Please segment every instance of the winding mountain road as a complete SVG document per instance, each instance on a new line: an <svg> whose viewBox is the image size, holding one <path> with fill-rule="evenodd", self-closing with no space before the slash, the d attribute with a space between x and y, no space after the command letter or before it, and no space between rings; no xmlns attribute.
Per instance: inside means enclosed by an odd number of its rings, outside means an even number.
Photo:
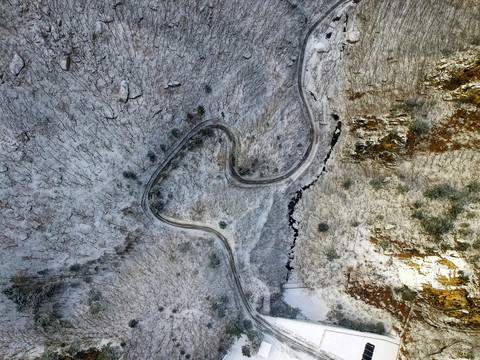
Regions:
<svg viewBox="0 0 480 360"><path fill-rule="evenodd" d="M149 204L151 197L151 189L156 183L160 183L165 174L170 170L172 161L194 136L207 129L222 131L229 139L227 150L228 156L227 177L243 187L250 187L266 186L285 182L292 183L310 166L316 155L318 149L320 131L319 124L315 120L312 109L306 100L305 92L303 87L306 64L305 55L309 39L317 27L336 11L341 9L345 9L356 1L353 0L340 0L324 12L307 31L303 41L297 65L297 88L303 107L311 124L308 135L308 145L301 159L285 173L275 177L256 179L245 179L239 174L237 162L240 153L239 136L236 130L227 124L215 119L204 121L193 128L175 148L156 170L146 185L142 198L142 207L145 213L153 220L159 220L163 223L174 227L207 233L219 239L223 245L230 267L236 290L245 313L249 315L259 330L275 337L280 341L292 348L311 355L318 359L332 359L326 353L306 342L293 336L269 322L253 308L246 298L237 269L233 253L227 239L222 233L215 229L207 226L189 223L170 218L158 212L153 212Z"/></svg>

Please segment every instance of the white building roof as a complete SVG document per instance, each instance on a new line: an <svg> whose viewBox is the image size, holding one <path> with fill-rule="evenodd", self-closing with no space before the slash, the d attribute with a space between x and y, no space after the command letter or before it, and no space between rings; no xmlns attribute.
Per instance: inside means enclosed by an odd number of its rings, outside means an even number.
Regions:
<svg viewBox="0 0 480 360"><path fill-rule="evenodd" d="M399 349L400 339L395 337L374 334L355 331L334 326L329 326L317 323L281 318L274 318L266 316L264 318L282 328L286 330L286 332L303 339L322 350L344 360L361 360L365 352L366 359L377 360L396 360ZM367 343L369 350L366 350Z"/></svg>
<svg viewBox="0 0 480 360"><path fill-rule="evenodd" d="M263 341L259 349L258 354L259 357L267 359L269 358L270 351L272 347L272 346L270 343Z"/></svg>

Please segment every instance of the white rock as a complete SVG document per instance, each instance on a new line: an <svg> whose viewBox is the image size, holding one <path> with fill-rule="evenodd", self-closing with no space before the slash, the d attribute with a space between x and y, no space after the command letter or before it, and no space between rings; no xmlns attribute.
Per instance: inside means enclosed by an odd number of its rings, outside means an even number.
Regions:
<svg viewBox="0 0 480 360"><path fill-rule="evenodd" d="M329 41L323 40L318 42L314 45L314 48L317 53L326 53L330 51L330 46L328 42Z"/></svg>
<svg viewBox="0 0 480 360"><path fill-rule="evenodd" d="M157 104L155 105L151 108L151 112L154 114L151 116L154 116L160 113L163 109L161 105Z"/></svg>
<svg viewBox="0 0 480 360"><path fill-rule="evenodd" d="M126 80L122 80L120 84L120 87L118 95L118 101L124 103L125 103L128 101L129 89L129 85L127 81Z"/></svg>
<svg viewBox="0 0 480 360"><path fill-rule="evenodd" d="M13 75L18 76L22 69L24 68L25 64L23 59L16 53L15 54L10 64L9 69Z"/></svg>
<svg viewBox="0 0 480 360"><path fill-rule="evenodd" d="M70 67L70 58L68 55L60 59L60 67L65 71L69 71Z"/></svg>
<svg viewBox="0 0 480 360"><path fill-rule="evenodd" d="M115 119L117 117L114 112L110 107L105 107L103 110L104 117L108 119Z"/></svg>
<svg viewBox="0 0 480 360"><path fill-rule="evenodd" d="M135 99L143 95L142 89L135 83L134 84L133 82L129 84L129 91L128 98L131 99Z"/></svg>
<svg viewBox="0 0 480 360"><path fill-rule="evenodd" d="M357 30L351 30L347 35L347 42L351 43L355 43L359 41L360 39L360 32Z"/></svg>
<svg viewBox="0 0 480 360"><path fill-rule="evenodd" d="M386 230L391 230L397 227L395 226L397 225L392 224L388 223L390 224L386 224L384 228Z"/></svg>

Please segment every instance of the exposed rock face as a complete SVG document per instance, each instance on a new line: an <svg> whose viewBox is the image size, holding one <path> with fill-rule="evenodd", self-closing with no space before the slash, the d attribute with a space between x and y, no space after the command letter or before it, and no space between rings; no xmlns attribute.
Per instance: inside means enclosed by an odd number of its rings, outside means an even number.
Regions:
<svg viewBox="0 0 480 360"><path fill-rule="evenodd" d="M297 264L303 280L307 286L318 289L332 310L331 317L335 319L338 304L350 318L379 319L392 326L402 337L401 359L458 359L478 357L480 325L478 316L480 300L479 277L479 184L475 175L480 169L478 117L480 113L478 104L479 84L478 41L480 8L473 2L454 1L445 6L434 1L405 2L364 0L350 15L353 19L351 29L347 29L347 45L341 65L342 81L340 97L332 99L333 109L344 118L342 135L329 163L328 172L310 189L305 192L295 216L300 222L298 241ZM318 224L329 224L328 232L318 232Z"/></svg>

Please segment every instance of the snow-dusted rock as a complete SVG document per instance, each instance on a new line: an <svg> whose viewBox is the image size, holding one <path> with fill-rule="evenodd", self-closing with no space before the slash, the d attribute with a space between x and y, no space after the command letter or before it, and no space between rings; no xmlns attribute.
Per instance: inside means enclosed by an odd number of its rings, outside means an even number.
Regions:
<svg viewBox="0 0 480 360"><path fill-rule="evenodd" d="M352 43L357 43L360 39L360 31L356 30L353 30L347 33L347 42Z"/></svg>
<svg viewBox="0 0 480 360"><path fill-rule="evenodd" d="M135 99L141 96L142 96L143 93L141 87L136 84L137 83L132 82L130 84L129 82L129 87L128 98L131 99Z"/></svg>
<svg viewBox="0 0 480 360"><path fill-rule="evenodd" d="M70 63L71 61L69 55L62 57L59 62L60 63L60 67L65 71L69 71L70 67Z"/></svg>
<svg viewBox="0 0 480 360"><path fill-rule="evenodd" d="M125 103L128 101L129 95L129 84L126 80L122 80L120 84L117 101L118 100L120 102Z"/></svg>
<svg viewBox="0 0 480 360"><path fill-rule="evenodd" d="M17 52L15 54L10 64L9 68L10 72L16 76L18 76L25 65L24 61Z"/></svg>
<svg viewBox="0 0 480 360"><path fill-rule="evenodd" d="M327 40L321 40L316 43L315 42L314 48L317 53L326 53L330 51L330 46Z"/></svg>

